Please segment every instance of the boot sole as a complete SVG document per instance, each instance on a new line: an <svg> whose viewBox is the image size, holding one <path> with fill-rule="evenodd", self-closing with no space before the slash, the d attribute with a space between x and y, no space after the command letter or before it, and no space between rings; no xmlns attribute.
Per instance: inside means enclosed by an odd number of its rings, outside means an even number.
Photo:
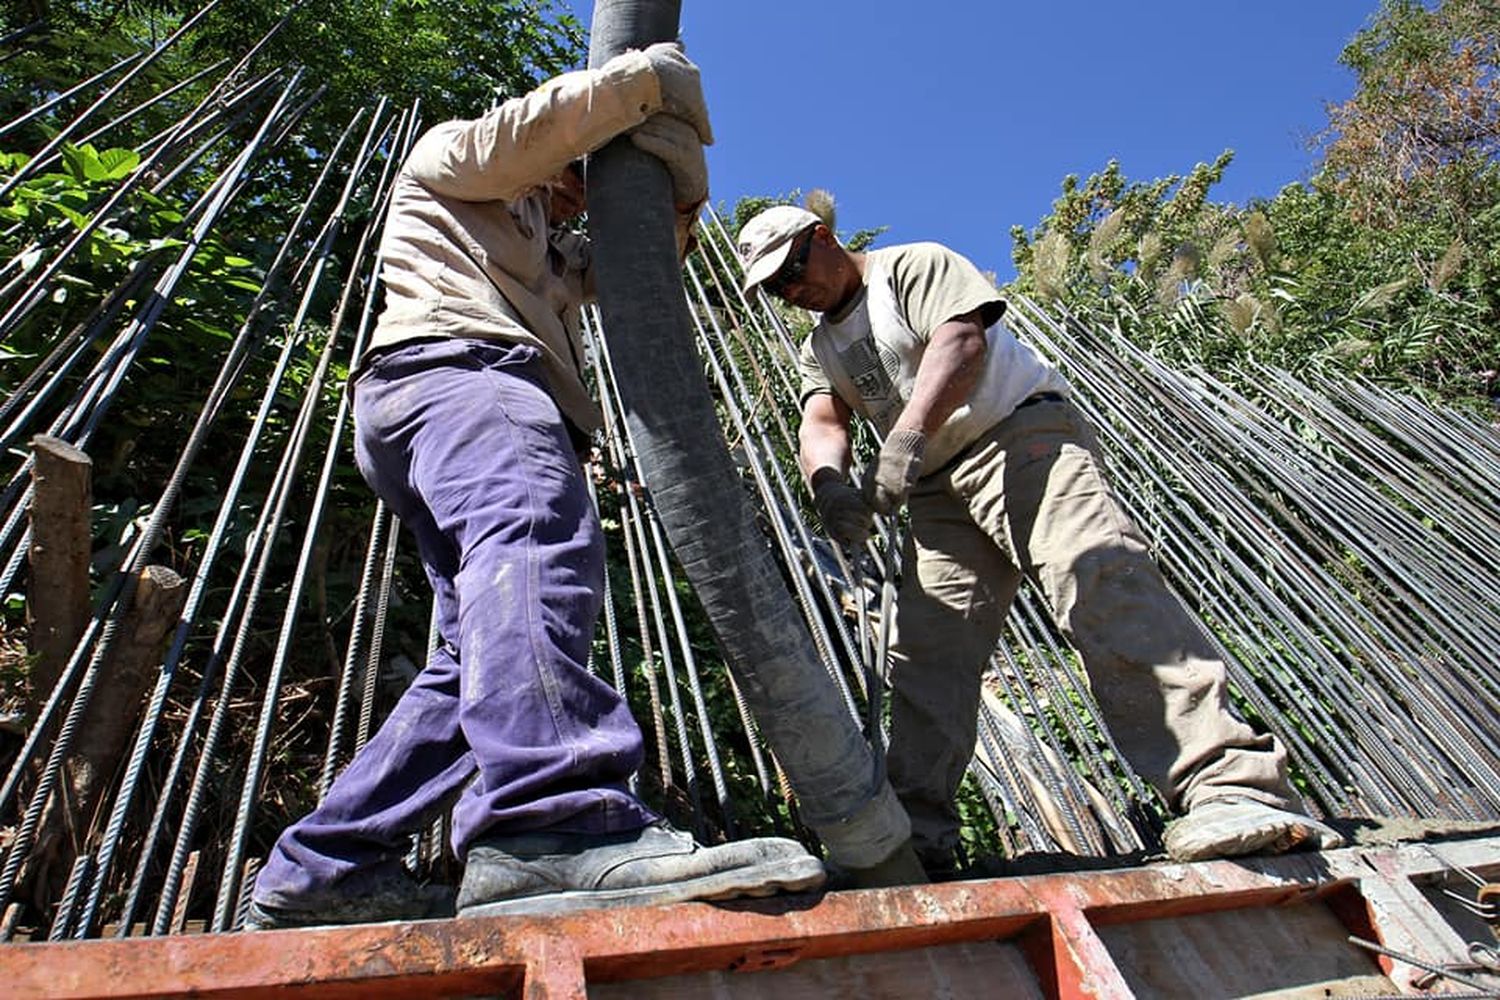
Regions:
<svg viewBox="0 0 1500 1000"><path fill-rule="evenodd" d="M450 918L456 915L451 892L441 897L425 901L424 905L418 905L382 912L354 909L294 910L265 906L252 900L242 929L249 932L285 929L305 929L318 927L401 922Z"/></svg>
<svg viewBox="0 0 1500 1000"><path fill-rule="evenodd" d="M665 904L692 901L715 901L749 897L767 897L778 893L809 891L822 886L826 879L826 873L819 859L808 857L792 861L735 869L679 882L612 890L577 890L506 899L463 907L458 914L459 918L526 915L554 915L589 909Z"/></svg>
<svg viewBox="0 0 1500 1000"><path fill-rule="evenodd" d="M1312 820L1281 822L1269 822L1251 830L1226 830L1218 836L1202 836L1184 845L1174 843L1169 834L1164 845L1170 858L1178 862L1191 862L1258 855L1266 856L1286 853L1305 848L1324 849L1324 843L1338 844L1341 840L1334 831Z"/></svg>

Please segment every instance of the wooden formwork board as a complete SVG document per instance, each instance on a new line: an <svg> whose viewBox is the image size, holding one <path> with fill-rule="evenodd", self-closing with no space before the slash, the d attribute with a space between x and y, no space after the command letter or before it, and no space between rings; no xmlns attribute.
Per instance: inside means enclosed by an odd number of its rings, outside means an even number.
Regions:
<svg viewBox="0 0 1500 1000"><path fill-rule="evenodd" d="M794 1000L802 998L964 997L1083 998L1343 997L1474 992L1440 979L1421 990L1414 985L1424 970L1351 944L1350 934L1427 965L1462 964L1473 927L1456 927L1424 892L1424 884L1449 877L1460 867L1493 882L1500 878L1500 837L1480 837L1432 845L1412 844L1267 858L1040 875L717 904L701 903L591 911L563 916L430 921L318 929L0 946L0 994L12 997L366 997L687 998Z"/></svg>

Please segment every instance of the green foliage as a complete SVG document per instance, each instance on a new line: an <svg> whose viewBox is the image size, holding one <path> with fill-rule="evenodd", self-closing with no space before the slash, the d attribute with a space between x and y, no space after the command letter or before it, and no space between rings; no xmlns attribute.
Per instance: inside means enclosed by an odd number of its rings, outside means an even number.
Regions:
<svg viewBox="0 0 1500 1000"><path fill-rule="evenodd" d="M1127 181L1118 162L1112 161L1081 185L1075 175L1067 176L1050 215L1029 233L1020 226L1012 228L1013 256L1020 278L1019 289L1047 300L1062 299L1071 303L1108 301L1123 280L1132 275L1146 282L1157 282L1171 292L1199 277L1205 248L1220 248L1232 229L1225 210L1206 201L1210 188L1221 180L1233 157L1227 150L1211 164L1198 164L1185 176L1174 175L1147 183Z"/></svg>
<svg viewBox="0 0 1500 1000"><path fill-rule="evenodd" d="M126 317L136 315L148 296L150 283L145 279L130 293L123 292L132 273L150 280L187 247L190 234L183 211L175 201L140 186L115 204L106 218L95 220L119 182L139 169L140 155L132 150L111 148L100 151L87 144L62 146L60 168L36 175L17 186L0 208L0 257L17 260L22 275L42 272L62 246L90 228L84 242L47 284L47 298L6 341L11 354L33 356L47 348L61 331L92 324L100 309L113 300ZM169 388L195 382L189 349L229 338L262 280L255 261L244 253L255 253L254 244L243 240L235 253L216 235L198 243L175 293L178 307L162 314L162 351L147 353L141 378L165 380L149 408L154 413L179 401ZM29 161L25 154L0 152L0 175L10 174ZM24 372L10 366L0 373L0 385L9 390Z"/></svg>
<svg viewBox="0 0 1500 1000"><path fill-rule="evenodd" d="M1500 7L1490 0L1445 0L1432 6L1412 0L1384 0L1377 18L1346 47L1339 60L1357 74L1357 91L1350 100L1329 108L1329 126L1321 138L1325 156L1322 182L1335 189L1355 217L1379 228L1399 228L1414 218L1438 217L1459 228L1495 203L1497 160L1500 155Z"/></svg>
<svg viewBox="0 0 1500 1000"><path fill-rule="evenodd" d="M960 849L971 864L1006 857L1009 853L1002 841L997 823L1012 825L1016 822L1016 817L1004 814L997 819L991 804L982 793L979 782L972 772L966 773L955 798L955 805L959 818Z"/></svg>
<svg viewBox="0 0 1500 1000"><path fill-rule="evenodd" d="M551 0L306 0L298 4L225 0L189 36L169 51L126 96L146 97L223 58L235 63L291 10L290 19L258 56L256 68L303 65L313 86L327 86L326 97L313 112L314 132L324 132L329 121L341 122L350 110L382 94L403 106L419 98L428 121L479 114L495 99L523 93L542 80L581 62L584 31L578 21ZM147 3L103 3L75 0L38 6L46 27L19 56L0 67L0 120L6 120L122 57L157 45L203 5L196 0L157 0ZM207 81L147 116L147 126L173 120L210 85ZM12 14L14 28L25 24L25 16Z"/></svg>
<svg viewBox="0 0 1500 1000"><path fill-rule="evenodd" d="M400 108L416 103L423 122L479 115L496 99L525 92L542 80L582 62L582 27L551 0L303 0L297 4L226 0L174 45L152 52L203 5L194 0L112 3L72 0L36 6L44 29L28 36L13 57L0 63L0 122L13 120L122 58L154 52L155 61L125 85L105 109L89 117L79 136L131 111L107 131L110 144L127 149L166 134L225 81L227 72L291 11L268 42L215 99L275 69L283 82L297 66L305 71L297 103L313 97L293 136L255 167L255 194L234 208L225 227L252 237L273 238L297 210L324 158L356 109L371 106L382 94ZM11 132L4 140L11 148L38 150L107 86L122 83L130 67L120 67L100 83ZM227 163L225 150L245 141L266 109L264 102L227 122L227 138L174 184L178 192L201 192L206 177ZM17 27L28 22L23 14L12 13Z"/></svg>
<svg viewBox="0 0 1500 1000"><path fill-rule="evenodd" d="M1187 173L1147 182L1128 181L1114 162L1082 184L1069 176L1051 214L1032 230L1013 229L1016 290L1064 306L1095 323L1118 327L1134 340L1178 361L1200 364L1231 382L1248 359L1271 362L1295 371L1314 366L1353 371L1474 405L1496 392L1500 358L1500 176L1490 179L1489 208L1474 214L1456 197L1435 210L1378 222L1326 174L1245 207L1209 200L1232 159L1227 153Z"/></svg>
<svg viewBox="0 0 1500 1000"><path fill-rule="evenodd" d="M524 93L542 80L580 62L583 32L579 23L549 0L398 0L388 3L369 0L307 0L267 51L268 61L304 64L315 82L328 84L330 108L348 108L383 93L400 105L419 98L429 120L474 116L492 101ZM211 23L198 47L200 59L210 47L233 53L245 50L282 15L283 9L237 0Z"/></svg>

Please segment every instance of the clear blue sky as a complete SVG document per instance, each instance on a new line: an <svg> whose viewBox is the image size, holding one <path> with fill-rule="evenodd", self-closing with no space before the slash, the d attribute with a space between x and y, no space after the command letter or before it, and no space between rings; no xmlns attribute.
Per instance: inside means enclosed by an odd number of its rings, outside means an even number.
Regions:
<svg viewBox="0 0 1500 1000"><path fill-rule="evenodd" d="M1031 228L1047 214L1066 174L1086 176L1116 158L1133 181L1183 173L1230 147L1236 158L1212 198L1242 203L1308 177L1316 160L1306 141L1326 123L1325 104L1351 95L1354 75L1336 62L1342 49L1378 9L1378 0L1149 0L1144 2L972 0L902 4L885 0L683 0L682 33L689 54L701 67L718 143L708 151L713 201L732 205L740 196L824 187L836 194L840 231L887 225L879 244L931 239L946 243L1006 280L1012 276L1009 229L1015 223ZM593 12L591 0L570 0L573 11L587 25Z"/></svg>

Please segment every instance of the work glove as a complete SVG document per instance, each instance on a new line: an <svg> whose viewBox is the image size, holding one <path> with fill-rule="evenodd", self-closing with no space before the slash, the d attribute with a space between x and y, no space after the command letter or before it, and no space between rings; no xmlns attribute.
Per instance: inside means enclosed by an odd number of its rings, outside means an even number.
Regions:
<svg viewBox="0 0 1500 1000"><path fill-rule="evenodd" d="M683 261L698 248L699 244L697 229L700 204L688 210L677 212L674 229L675 240L679 261Z"/></svg>
<svg viewBox="0 0 1500 1000"><path fill-rule="evenodd" d="M647 47L644 51L657 78L662 100L661 112L685 121L693 127L703 145L712 145L713 136L705 100L702 92L699 68L684 55L680 44L673 42L660 42Z"/></svg>
<svg viewBox="0 0 1500 1000"><path fill-rule="evenodd" d="M814 504L826 532L836 542L848 549L854 549L863 543L873 523L873 513L858 490L833 468L825 467L815 472L810 483L813 493Z"/></svg>
<svg viewBox="0 0 1500 1000"><path fill-rule="evenodd" d="M919 477L926 443L926 435L919 430L894 430L886 437L876 461L868 468L863 488L863 498L872 509L882 514L891 514L903 505L911 488Z"/></svg>
<svg viewBox="0 0 1500 1000"><path fill-rule="evenodd" d="M689 122L666 113L657 113L629 132L630 141L638 148L658 158L666 167L672 179L675 205L681 210L691 210L694 214L708 196L708 177L703 147L697 132Z"/></svg>

